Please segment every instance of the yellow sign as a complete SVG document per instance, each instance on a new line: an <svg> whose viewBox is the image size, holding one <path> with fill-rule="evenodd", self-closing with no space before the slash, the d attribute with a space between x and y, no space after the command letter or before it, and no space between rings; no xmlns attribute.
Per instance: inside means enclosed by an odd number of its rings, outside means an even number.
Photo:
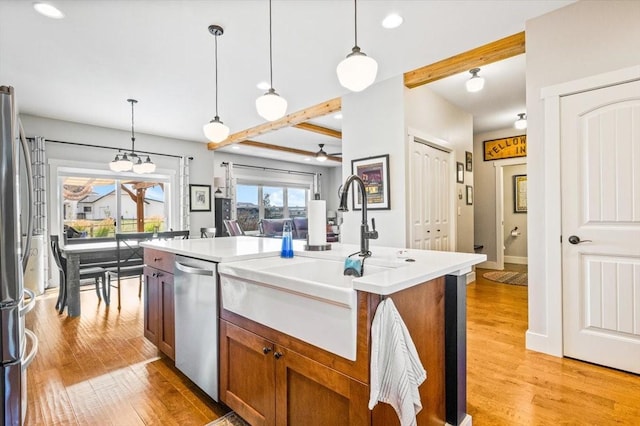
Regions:
<svg viewBox="0 0 640 426"><path fill-rule="evenodd" d="M526 135L521 135L512 137L497 139L494 140L484 141L484 160L486 161L519 157L526 157Z"/></svg>

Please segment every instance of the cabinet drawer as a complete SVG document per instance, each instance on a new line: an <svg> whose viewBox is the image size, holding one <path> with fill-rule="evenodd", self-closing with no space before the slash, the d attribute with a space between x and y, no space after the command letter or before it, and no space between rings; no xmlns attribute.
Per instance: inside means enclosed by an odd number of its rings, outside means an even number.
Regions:
<svg viewBox="0 0 640 426"><path fill-rule="evenodd" d="M175 254L164 251L153 249L145 248L144 253L144 260L146 265L150 267L154 268L173 274L174 268Z"/></svg>

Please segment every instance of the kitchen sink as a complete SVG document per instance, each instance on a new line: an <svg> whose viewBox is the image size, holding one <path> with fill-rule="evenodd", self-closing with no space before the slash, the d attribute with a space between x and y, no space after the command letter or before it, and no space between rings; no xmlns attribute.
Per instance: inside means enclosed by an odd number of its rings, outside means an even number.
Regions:
<svg viewBox="0 0 640 426"><path fill-rule="evenodd" d="M220 263L218 270L220 277L222 308L317 346L321 348L351 360L356 359L357 294L351 284L354 277L343 275L343 261L298 256L288 259L273 257L226 263ZM383 266L369 265L365 263L365 276L385 271L391 269Z"/></svg>

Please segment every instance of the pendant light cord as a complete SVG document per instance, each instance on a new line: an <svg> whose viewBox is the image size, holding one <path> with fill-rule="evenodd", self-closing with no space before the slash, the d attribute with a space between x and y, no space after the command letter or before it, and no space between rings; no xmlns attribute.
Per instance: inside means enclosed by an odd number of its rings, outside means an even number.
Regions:
<svg viewBox="0 0 640 426"><path fill-rule="evenodd" d="M134 149L135 143L134 122L134 103L138 101L131 99L129 101L131 104L131 132L132 150L132 154L136 153L135 152L135 147Z"/></svg>
<svg viewBox="0 0 640 426"><path fill-rule="evenodd" d="M273 76L272 55L272 2L273 1L269 0L269 50L270 72L270 88L273 89Z"/></svg>
<svg viewBox="0 0 640 426"><path fill-rule="evenodd" d="M218 35L215 35L215 106L216 104L215 112L216 110L215 116L217 117L219 116L218 111L218 61L217 57L218 49L217 43Z"/></svg>
<svg viewBox="0 0 640 426"><path fill-rule="evenodd" d="M354 0L354 31L355 47L359 46L358 45L357 38L357 0Z"/></svg>

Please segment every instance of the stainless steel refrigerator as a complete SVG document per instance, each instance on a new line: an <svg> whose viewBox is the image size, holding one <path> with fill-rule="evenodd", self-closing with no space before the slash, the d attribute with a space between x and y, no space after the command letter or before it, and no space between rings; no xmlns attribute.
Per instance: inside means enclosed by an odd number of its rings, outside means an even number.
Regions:
<svg viewBox="0 0 640 426"><path fill-rule="evenodd" d="M4 425L19 425L23 423L27 408L26 399L26 370L37 351L37 339L34 333L25 328L24 317L35 305L35 295L29 289L25 289L23 280L29 251L33 225L32 210L32 184L30 151L18 118L14 88L0 85L0 343L2 382L2 401L0 411Z"/></svg>

